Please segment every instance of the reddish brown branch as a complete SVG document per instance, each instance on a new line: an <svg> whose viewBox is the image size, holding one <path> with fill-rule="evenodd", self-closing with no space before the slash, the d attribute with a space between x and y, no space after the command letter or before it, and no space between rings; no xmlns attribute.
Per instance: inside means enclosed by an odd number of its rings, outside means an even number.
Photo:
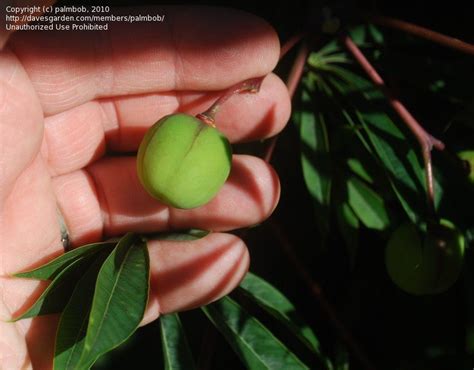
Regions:
<svg viewBox="0 0 474 370"><path fill-rule="evenodd" d="M448 36L443 34L417 25L401 20L379 15L363 13L363 18L372 23L400 30L417 36L425 39L471 55L474 55L474 45L468 43L453 37Z"/></svg>
<svg viewBox="0 0 474 370"><path fill-rule="evenodd" d="M425 167L428 207L431 216L435 217L434 196L434 186L431 155L431 151L433 147L439 150L443 150L445 146L443 142L437 139L427 132L425 130L398 99L394 97L386 86L382 78L356 45L348 35L344 35L342 39L343 43L372 81L376 85L380 88L393 108L415 136L421 148Z"/></svg>
<svg viewBox="0 0 474 370"><path fill-rule="evenodd" d="M286 83L290 97L293 98L294 94L301 79L304 71L304 69L309 52L309 48L307 44L303 43L300 48L297 56L294 62ZM270 139L264 155L263 157L266 162L270 161L272 156L278 139L278 134Z"/></svg>
<svg viewBox="0 0 474 370"><path fill-rule="evenodd" d="M280 55L279 59L281 60L288 52L290 50L299 42L300 42L305 35L304 33L297 33L288 39L282 46L280 51Z"/></svg>
<svg viewBox="0 0 474 370"><path fill-rule="evenodd" d="M355 340L350 332L339 319L333 306L325 297L319 284L314 281L310 273L294 252L294 248L286 235L278 225L273 221L269 221L268 224L272 230L273 233L278 240L281 247L301 279L304 282L314 299L318 301L322 310L328 318L331 324L337 331L343 341L345 342L349 349L358 360L365 370L374 370L375 368Z"/></svg>

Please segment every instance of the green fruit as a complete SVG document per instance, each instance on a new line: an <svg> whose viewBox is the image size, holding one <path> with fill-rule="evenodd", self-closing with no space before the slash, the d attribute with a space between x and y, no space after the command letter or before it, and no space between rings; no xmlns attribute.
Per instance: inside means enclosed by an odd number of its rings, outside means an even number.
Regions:
<svg viewBox="0 0 474 370"><path fill-rule="evenodd" d="M163 117L148 130L138 150L137 163L138 176L143 186L153 197L166 204L174 207L186 209L198 207L210 201L217 193L230 174L232 153L229 140L216 129L210 126L193 116L185 114L174 114Z"/></svg>
<svg viewBox="0 0 474 370"><path fill-rule="evenodd" d="M472 150L467 150L458 153L459 157L464 160L468 162L469 168L469 170L468 177L471 183L474 184L474 151Z"/></svg>
<svg viewBox="0 0 474 370"><path fill-rule="evenodd" d="M408 223L402 225L393 233L388 243L385 253L385 262L388 274L392 280L398 287L407 292L416 295L437 294L445 291L455 283L462 269L464 250L464 237L449 220L442 220L431 233L424 236L419 232L415 225Z"/></svg>

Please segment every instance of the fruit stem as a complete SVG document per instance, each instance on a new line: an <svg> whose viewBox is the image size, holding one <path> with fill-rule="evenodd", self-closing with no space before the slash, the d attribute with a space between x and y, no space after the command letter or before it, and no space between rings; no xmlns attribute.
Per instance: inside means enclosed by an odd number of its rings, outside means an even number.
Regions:
<svg viewBox="0 0 474 370"><path fill-rule="evenodd" d="M361 13L362 18L367 21L383 26L388 27L406 32L427 40L431 41L456 50L463 52L467 54L474 55L474 45L429 29L401 20L370 13Z"/></svg>
<svg viewBox="0 0 474 370"><path fill-rule="evenodd" d="M211 107L204 112L197 114L196 117L212 127L216 127L215 122L215 117L219 110L222 104L226 102L228 99L236 94L245 93L257 93L265 76L261 77L253 78L237 83L225 91L211 106Z"/></svg>
<svg viewBox="0 0 474 370"><path fill-rule="evenodd" d="M426 131L399 100L395 97L386 86L384 81L359 48L347 34L342 37L343 43L372 81L383 93L392 107L398 114L399 116L412 132L420 145L425 166L425 172L427 192L427 201L429 216L436 220L436 215L434 201L435 193L433 176L431 152L433 147L439 150L444 150L445 146L443 142L433 136Z"/></svg>

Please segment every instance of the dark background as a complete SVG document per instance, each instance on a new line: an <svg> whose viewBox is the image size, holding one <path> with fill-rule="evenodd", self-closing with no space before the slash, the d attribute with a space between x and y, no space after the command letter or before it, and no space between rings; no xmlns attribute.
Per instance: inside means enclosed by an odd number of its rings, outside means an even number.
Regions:
<svg viewBox="0 0 474 370"><path fill-rule="evenodd" d="M272 162L280 175L282 186L282 198L279 206L269 221L245 232L244 238L250 250L252 261L251 270L265 278L285 293L296 305L301 315L315 330L326 353L332 356L344 356L345 350L339 335L321 307L321 302L310 295L281 248L282 241L269 224L276 226L299 255L334 307L334 313L351 331L355 341L379 369L471 369L474 361L464 355L465 320L466 316L462 282L443 295L426 298L415 298L401 292L391 283L384 270L383 257L384 238L367 230L363 231L354 269L350 269L344 246L338 244L335 236L330 250L321 251L315 243L312 203L304 185L299 162L299 140L295 127L290 123L280 138ZM350 19L356 9L373 10L385 15L403 19L474 43L474 3L424 1L420 2L342 1L326 3L337 10L343 19ZM316 22L322 2L300 0L264 2L235 0L215 2L205 1L182 2L181 5L211 5L231 7L245 10L265 18L278 32L282 42L307 24L312 24L318 34ZM194 355L202 369L243 369L242 364L219 334L198 309L181 315ZM94 369L162 368L159 327L156 322L141 329L126 343L112 353L105 356L95 365ZM397 31L390 31L387 36L392 48L407 58L432 55L449 64L466 56L427 42L416 43L416 47L403 44ZM304 360L311 361L308 353L291 340L283 329L253 306L245 306L286 342ZM406 90L407 104L416 104L416 113L422 117L442 117L450 112L435 106L432 101L413 96ZM119 6L160 5L154 1L130 1L104 1L99 5ZM264 146L261 142L237 147L236 152L262 154ZM291 52L277 68L277 73L284 79L295 54ZM56 5L98 5L96 1L59 1ZM349 354L351 369L360 369L360 364ZM465 93L470 94L471 86L470 81L465 81ZM389 72L394 76L398 73L396 63ZM238 297L244 304L246 299Z"/></svg>

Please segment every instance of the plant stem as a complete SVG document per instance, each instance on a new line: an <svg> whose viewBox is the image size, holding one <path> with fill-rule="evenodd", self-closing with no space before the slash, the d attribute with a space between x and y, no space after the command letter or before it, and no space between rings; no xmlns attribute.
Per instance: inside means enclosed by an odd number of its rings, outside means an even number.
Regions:
<svg viewBox="0 0 474 370"><path fill-rule="evenodd" d="M215 117L221 105L227 101L231 97L236 94L247 92L252 93L257 93L265 76L262 77L252 78L238 83L232 86L223 93L211 106L211 107L204 112L195 116L200 119L210 126L215 127Z"/></svg>
<svg viewBox="0 0 474 370"><path fill-rule="evenodd" d="M309 52L309 47L305 41L301 46L299 50L296 58L294 62L286 83L290 97L293 98L295 92L303 74L304 69ZM276 135L270 139L263 158L267 163L270 161L272 156L278 139L278 135Z"/></svg>
<svg viewBox="0 0 474 370"><path fill-rule="evenodd" d="M425 130L400 101L394 97L379 74L367 59L358 47L348 35L343 35L342 41L348 50L353 56L372 81L383 93L392 107L412 132L420 145L425 166L425 172L427 191L428 210L432 218L436 220L436 215L434 203L434 193L435 195L433 176L431 153L433 147L439 150L443 150L445 146L443 142L434 137Z"/></svg>
<svg viewBox="0 0 474 370"><path fill-rule="evenodd" d="M463 41L423 27L412 23L397 19L369 13L362 13L362 17L366 20L375 24L392 28L406 32L453 49L463 52L467 54L474 55L474 45Z"/></svg>
<svg viewBox="0 0 474 370"><path fill-rule="evenodd" d="M280 55L279 59L281 60L296 44L302 40L305 35L305 34L301 32L294 35L287 40L282 46L280 51Z"/></svg>
<svg viewBox="0 0 474 370"><path fill-rule="evenodd" d="M365 370L374 370L375 368L372 363L371 363L350 332L340 320L337 316L335 308L332 305L325 297L319 284L314 281L310 273L295 253L295 249L282 229L274 220L270 220L268 224L276 238L277 238L281 247L301 279L302 279L313 297L319 302L320 306L337 332L353 354L358 360Z"/></svg>

